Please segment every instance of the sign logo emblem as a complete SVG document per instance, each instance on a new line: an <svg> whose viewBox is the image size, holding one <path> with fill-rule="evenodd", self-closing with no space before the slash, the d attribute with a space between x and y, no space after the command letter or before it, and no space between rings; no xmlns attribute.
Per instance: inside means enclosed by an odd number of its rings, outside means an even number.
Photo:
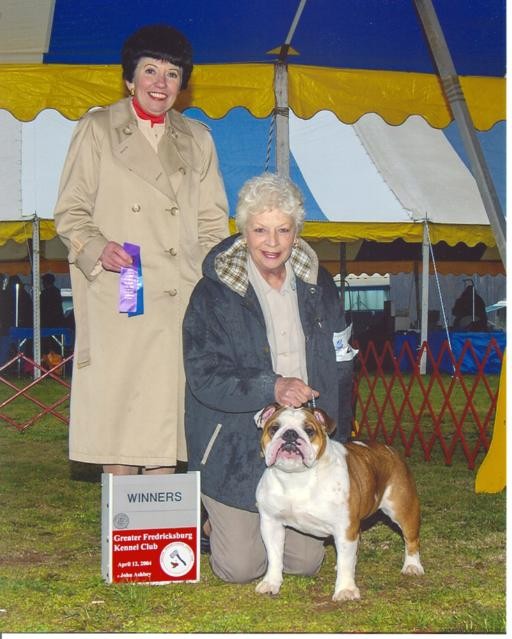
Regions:
<svg viewBox="0 0 512 639"><path fill-rule="evenodd" d="M179 577L184 575L190 571L194 563L194 553L191 547L182 542L172 542L163 549L160 555L160 564L163 571L171 577Z"/></svg>
<svg viewBox="0 0 512 639"><path fill-rule="evenodd" d="M128 515L122 512L115 515L113 520L113 524L116 529L126 529L128 526L130 521Z"/></svg>

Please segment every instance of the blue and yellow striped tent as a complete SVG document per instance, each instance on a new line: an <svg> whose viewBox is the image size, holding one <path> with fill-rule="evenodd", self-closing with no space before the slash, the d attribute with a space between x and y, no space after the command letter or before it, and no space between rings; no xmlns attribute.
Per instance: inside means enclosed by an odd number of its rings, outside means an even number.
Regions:
<svg viewBox="0 0 512 639"><path fill-rule="evenodd" d="M357 123L366 114L377 114L390 126L404 125L412 115L421 116L432 128L444 130L456 146L451 113L445 98L412 0L210 0L0 0L0 108L21 122L33 121L44 110L53 109L67 119L76 120L91 107L110 103L123 95L118 53L126 36L144 23L169 22L185 32L194 45L195 68L189 89L181 95L180 107L210 122L215 134L216 122L247 128L247 116L254 118L262 150L257 164L248 161L245 173L262 171L274 107L274 66L301 3L303 9L288 52L288 102L294 116L307 121L328 110L343 124ZM505 0L433 0L475 125L483 141L490 135L504 147L505 95ZM421 241L422 225L382 219L376 209L374 223L355 221L343 214L343 221L326 218L299 169L296 175L311 201L305 233L311 238L353 242L371 239L388 242L402 238L407 242ZM439 224L435 236L450 245L462 242L474 247L476 237L484 253L496 244L489 224L470 224ZM231 200L246 175L241 171L226 181ZM42 240L54 234L51 219L42 224ZM493 174L504 182L504 163Z"/></svg>

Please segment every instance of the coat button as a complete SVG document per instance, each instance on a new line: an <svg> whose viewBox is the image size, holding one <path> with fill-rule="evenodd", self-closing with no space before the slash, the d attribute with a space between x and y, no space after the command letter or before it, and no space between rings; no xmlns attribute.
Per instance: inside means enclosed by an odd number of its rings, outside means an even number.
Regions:
<svg viewBox="0 0 512 639"><path fill-rule="evenodd" d="M136 213L140 212L141 208L141 205L139 204L136 204L132 205L132 211Z"/></svg>
<svg viewBox="0 0 512 639"><path fill-rule="evenodd" d="M184 175L186 174L186 168L184 167L179 167L179 169L178 169L181 174Z"/></svg>
<svg viewBox="0 0 512 639"><path fill-rule="evenodd" d="M170 255L175 256L177 255L177 249L175 248L170 248L169 250L168 248L168 253L169 251Z"/></svg>
<svg viewBox="0 0 512 639"><path fill-rule="evenodd" d="M178 291L174 288L169 290L163 291L166 293L170 296L172 297L176 296Z"/></svg>
<svg viewBox="0 0 512 639"><path fill-rule="evenodd" d="M127 135L131 135L133 133L132 129L128 126L123 129L123 133Z"/></svg>
<svg viewBox="0 0 512 639"><path fill-rule="evenodd" d="M177 207L173 207L169 209L166 210L172 215L175 216L178 214L179 210Z"/></svg>

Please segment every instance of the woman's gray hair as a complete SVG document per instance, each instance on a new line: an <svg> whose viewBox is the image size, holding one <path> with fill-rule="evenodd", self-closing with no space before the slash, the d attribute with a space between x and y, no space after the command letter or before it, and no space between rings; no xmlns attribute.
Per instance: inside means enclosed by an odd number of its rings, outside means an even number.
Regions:
<svg viewBox="0 0 512 639"><path fill-rule="evenodd" d="M271 173L265 173L246 181L239 192L236 210L235 220L239 231L244 234L249 215L256 215L272 210L277 209L291 216L297 232L301 231L305 215L303 195L298 187L288 178Z"/></svg>

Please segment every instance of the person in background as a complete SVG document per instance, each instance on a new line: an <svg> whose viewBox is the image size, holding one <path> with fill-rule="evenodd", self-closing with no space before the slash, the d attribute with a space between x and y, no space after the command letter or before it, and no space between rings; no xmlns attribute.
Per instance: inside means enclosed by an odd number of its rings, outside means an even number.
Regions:
<svg viewBox="0 0 512 639"><path fill-rule="evenodd" d="M456 300L451 312L454 317L453 329L457 331L487 331L488 327L487 314L485 304L480 295L476 291L473 283L471 281Z"/></svg>
<svg viewBox="0 0 512 639"><path fill-rule="evenodd" d="M45 273L42 277L42 290L40 296L40 324L41 328L63 328L65 324L62 301L62 297L60 289L55 284L55 276L51 273ZM43 355L48 355L50 352L55 351L56 343L52 336L47 336L41 338L41 351Z"/></svg>
<svg viewBox="0 0 512 639"><path fill-rule="evenodd" d="M228 234L227 202L214 144L207 126L185 117L173 108L181 90L186 88L193 69L191 44L183 34L169 25L145 25L126 39L122 51L122 73L129 96L109 106L86 113L74 132L63 171L54 217L57 230L68 250L76 327L70 415L70 459L103 465L104 472L123 474L174 472L178 460L187 461L184 433L184 378L182 354L181 324L191 291L201 274L199 265L209 249Z"/></svg>
<svg viewBox="0 0 512 639"><path fill-rule="evenodd" d="M26 356L33 357L33 342L32 338L9 338L10 328L32 328L33 324L33 304L32 297L26 289L21 279L18 275L10 275L3 285L4 289L1 296L1 307L0 311L1 333L5 336L0 349L1 363L15 355L18 351L22 351ZM27 371L32 370L28 366Z"/></svg>
<svg viewBox="0 0 512 639"><path fill-rule="evenodd" d="M202 500L207 513L211 548L210 561L214 573L225 581L243 583L261 576L266 568L266 552L260 535L255 490L265 466L260 451L260 432L254 421L255 414L271 402L297 407L313 400L337 422L336 440L345 441L351 436L352 404L353 352L346 339L345 323L338 291L333 279L319 264L315 252L299 237L305 214L301 192L289 179L269 173L250 179L240 190L235 221L241 234L224 240L210 251L203 264L203 277L194 289L183 323L186 379L186 431L189 453L189 469L201 471ZM324 555L324 541L287 529L285 546L285 572L312 575L320 568Z"/></svg>
<svg viewBox="0 0 512 639"><path fill-rule="evenodd" d="M64 326L64 317L61 291L55 284L55 276L51 273L45 273L42 277L42 289L40 297L40 321L41 327L46 327L51 328Z"/></svg>

